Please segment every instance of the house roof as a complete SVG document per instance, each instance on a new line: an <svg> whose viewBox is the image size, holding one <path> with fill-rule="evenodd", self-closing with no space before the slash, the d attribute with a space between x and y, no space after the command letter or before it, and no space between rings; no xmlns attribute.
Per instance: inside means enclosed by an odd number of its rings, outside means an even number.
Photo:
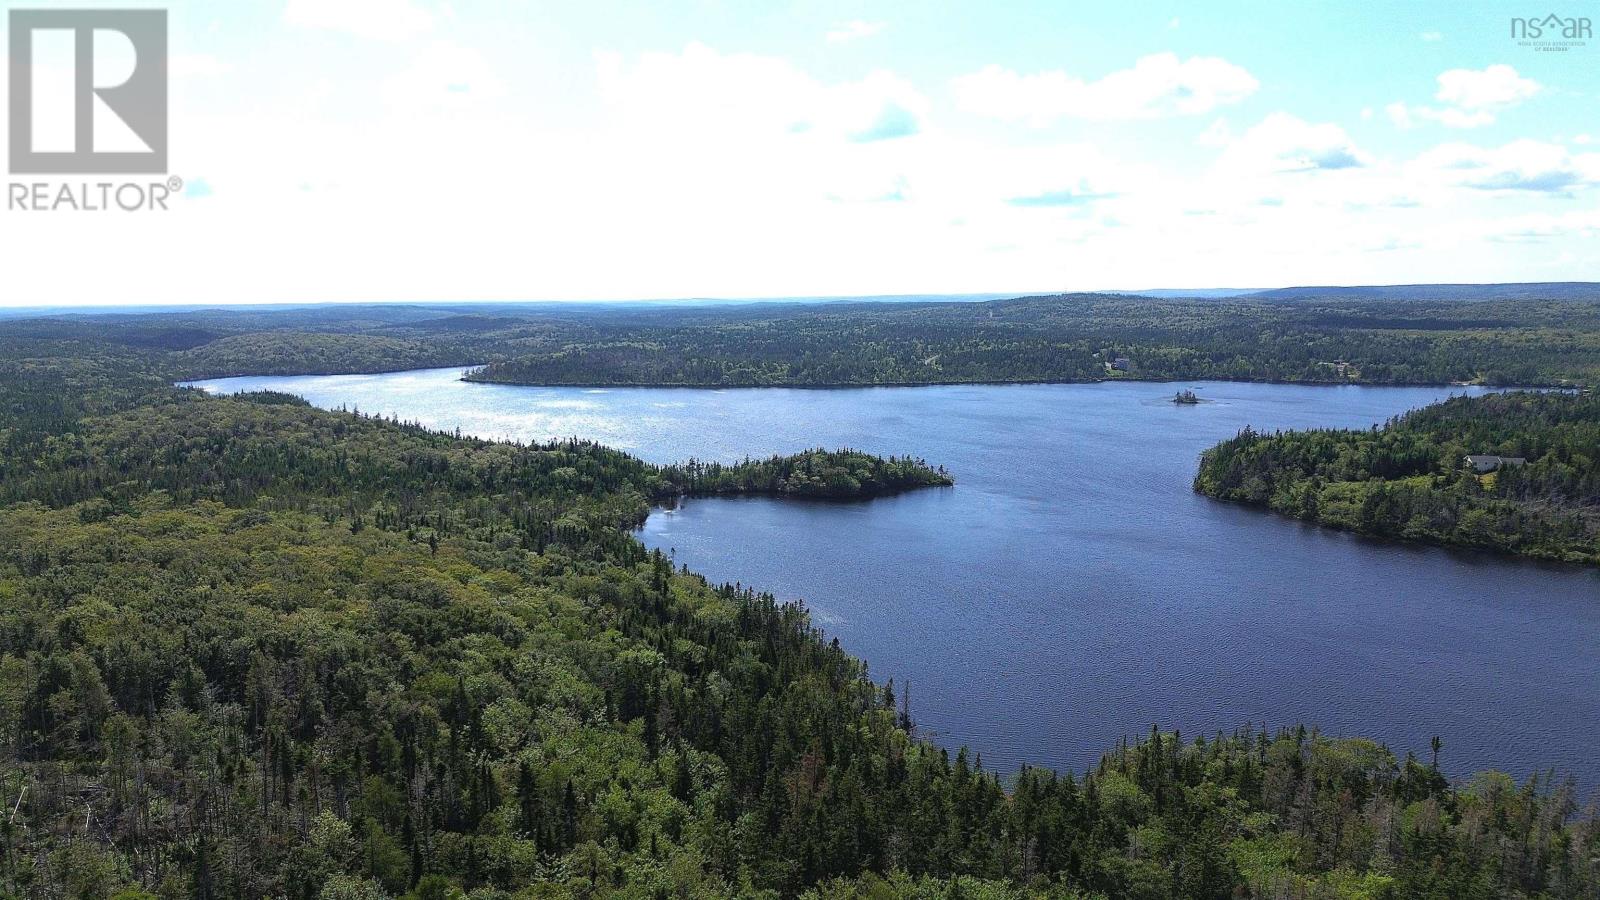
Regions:
<svg viewBox="0 0 1600 900"><path fill-rule="evenodd" d="M1496 455L1476 454L1468 454L1465 458L1466 462L1474 466L1493 465L1497 466L1510 465L1522 465L1527 463L1527 459L1523 457L1505 457Z"/></svg>

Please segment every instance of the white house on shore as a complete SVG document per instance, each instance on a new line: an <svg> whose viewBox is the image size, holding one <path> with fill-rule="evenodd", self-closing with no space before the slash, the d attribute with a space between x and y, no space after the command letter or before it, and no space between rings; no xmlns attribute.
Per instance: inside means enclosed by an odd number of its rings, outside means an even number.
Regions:
<svg viewBox="0 0 1600 900"><path fill-rule="evenodd" d="M1464 457L1464 465L1471 467L1479 474L1492 472L1504 467L1520 466L1526 464L1526 458L1520 457L1504 457L1496 455L1488 455L1470 454Z"/></svg>

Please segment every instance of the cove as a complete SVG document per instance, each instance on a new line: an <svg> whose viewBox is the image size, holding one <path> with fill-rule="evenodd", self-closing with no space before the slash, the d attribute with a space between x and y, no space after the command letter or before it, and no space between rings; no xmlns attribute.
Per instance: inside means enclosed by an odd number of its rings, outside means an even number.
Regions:
<svg viewBox="0 0 1600 900"><path fill-rule="evenodd" d="M657 462L736 459L822 446L921 456L952 471L957 486L847 504L758 498L695 499L651 515L639 538L716 581L735 581L806 603L818 624L871 665L874 677L911 683L911 711L922 732L948 746L970 744L991 768L1009 771L1024 762L1082 770L1122 737L1141 735L1153 724L1190 735L1243 725L1313 723L1329 733L1366 736L1424 756L1435 733L1444 741L1443 766L1455 776L1496 766L1521 777L1550 768L1577 776L1586 792L1600 784L1600 760L1592 751L1600 714L1600 572L1434 548L1379 543L1196 496L1188 487L1199 452L1242 428L1365 427L1466 389L1206 383L952 386L848 389L537 388L460 382L458 368L357 376L253 377L200 382L208 391L279 389L331 409L343 406L492 438L587 437ZM1208 403L1173 405L1174 388L1191 388Z"/></svg>

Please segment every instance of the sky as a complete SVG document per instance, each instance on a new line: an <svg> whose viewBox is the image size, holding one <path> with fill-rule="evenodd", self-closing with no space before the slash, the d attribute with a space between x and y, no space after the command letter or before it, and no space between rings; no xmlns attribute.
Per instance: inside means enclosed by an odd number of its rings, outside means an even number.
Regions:
<svg viewBox="0 0 1600 900"><path fill-rule="evenodd" d="M170 10L170 172L185 183L166 211L0 211L0 306L807 296L1440 282L1600 280L1600 40L1557 53L1520 45L1509 26L1526 4L1270 2L1143 3L815 0L811 2L428 0L297 0L118 4ZM1557 0L1554 13L1600 19L1595 4Z"/></svg>

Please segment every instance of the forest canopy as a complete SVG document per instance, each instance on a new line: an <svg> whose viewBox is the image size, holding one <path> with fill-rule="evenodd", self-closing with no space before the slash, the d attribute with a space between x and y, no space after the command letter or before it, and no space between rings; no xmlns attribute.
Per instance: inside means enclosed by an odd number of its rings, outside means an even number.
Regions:
<svg viewBox="0 0 1600 900"><path fill-rule="evenodd" d="M34 322L0 329L0 896L60 898L406 898L663 897L1592 898L1600 887L1600 828L1570 779L1486 774L1451 784L1436 744L1423 760L1356 737L1225 725L1205 736L1151 732L1113 748L1089 772L989 771L975 753L926 740L905 686L881 682L812 625L804 608L746 588L713 584L639 544L631 532L652 501L733 489L842 496L944 482L922 461L823 451L736 464L660 467L585 441L516 445L442 433L387 419L316 409L280 392L217 397L174 387L207 336L171 326L113 337L84 327ZM1553 480L1552 454L1573 468L1587 428L1552 401L1518 394L1528 423L1572 433L1531 442L1486 422L1471 446L1526 455ZM328 360L363 367L394 348L367 343L379 356ZM198 318L201 331L235 320Z"/></svg>
<svg viewBox="0 0 1600 900"><path fill-rule="evenodd" d="M1170 300L1110 295L1066 295L973 303L824 305L771 311L749 308L610 323L579 339L514 349L468 377L474 380L538 384L656 384L741 386L1220 379L1319 383L1438 384L1457 382L1520 385L1595 383L1600 368L1600 305L1581 301Z"/></svg>
<svg viewBox="0 0 1600 900"><path fill-rule="evenodd" d="M1600 563L1600 394L1512 392L1455 398L1405 414L1374 430L1308 430L1265 435L1249 429L1203 454L1194 483L1196 490L1215 498L1262 506L1318 524L1379 536L1492 550L1570 562ZM1492 457L1477 465L1467 457Z"/></svg>
<svg viewBox="0 0 1600 900"><path fill-rule="evenodd" d="M246 374L326 374L453 366L482 367L467 377L482 381L559 385L815 386L942 383L1221 379L1318 383L1429 384L1464 382L1522 386L1593 385L1600 380L1600 285L1425 286L1360 290L1300 289L1226 298L1168 298L1112 294L1071 294L969 302L843 302L815 303L391 305L35 317L0 323L0 334L24 340L72 341L145 354L178 378L204 378Z"/></svg>

